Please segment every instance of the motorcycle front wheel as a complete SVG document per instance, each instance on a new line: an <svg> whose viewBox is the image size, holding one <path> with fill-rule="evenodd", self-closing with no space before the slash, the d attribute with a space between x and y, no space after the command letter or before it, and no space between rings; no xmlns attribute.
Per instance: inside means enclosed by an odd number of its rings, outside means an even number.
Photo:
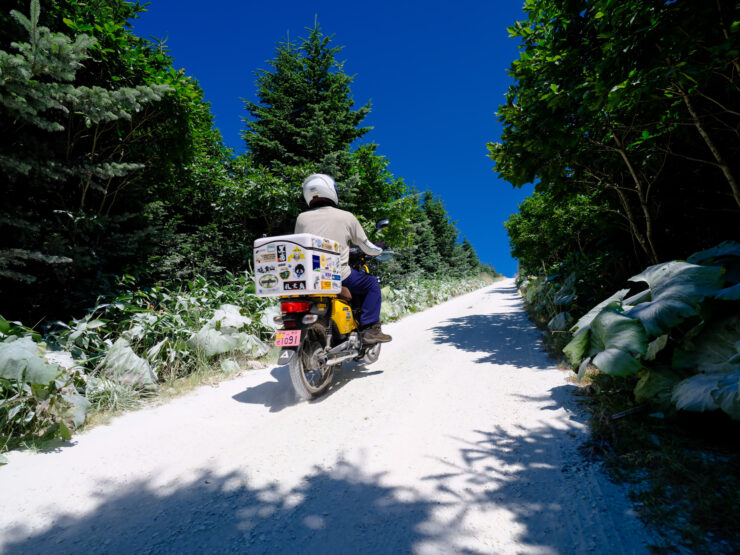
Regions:
<svg viewBox="0 0 740 555"><path fill-rule="evenodd" d="M327 367L324 355L324 350L326 343L326 329L320 324L315 324L303 330L306 336L300 348L290 361L289 368L292 383L296 392L301 399L308 400L319 396L327 390L332 380L334 371L339 368L340 364Z"/></svg>

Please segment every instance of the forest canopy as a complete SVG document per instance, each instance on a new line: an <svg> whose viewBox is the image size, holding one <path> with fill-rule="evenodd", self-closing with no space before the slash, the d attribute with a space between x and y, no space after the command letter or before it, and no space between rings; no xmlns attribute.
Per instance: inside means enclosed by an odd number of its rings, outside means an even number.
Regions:
<svg viewBox="0 0 740 555"><path fill-rule="evenodd" d="M4 200L0 218L0 286L4 318L45 323L80 313L100 296L114 294L121 276L131 276L142 285L186 280L199 276L210 278L250 269L251 246L256 236L290 233L297 214L304 209L300 184L310 172L330 172L340 184L341 206L355 213L369 231L380 217L392 220L384 239L402 252L392 275L465 275L477 272L480 264L471 244L461 240L439 197L414 191L388 170L389 161L379 153L379 145L358 142L369 128L360 126L371 105L354 108L350 78L335 57L341 49L316 23L299 42L278 42L269 69L255 71L258 101L246 103L245 154L237 156L224 144L198 82L176 67L163 43L135 36L130 23L145 11L144 5L118 0L61 0L46 2L11 1L0 17L0 171L4 184Z"/></svg>
<svg viewBox="0 0 740 555"><path fill-rule="evenodd" d="M498 174L516 187L535 182L535 192L507 223L511 245L524 273L568 274L575 270L617 283L649 264L680 258L738 236L740 216L740 137L738 133L740 121L740 6L734 2L639 0L526 0L524 9L528 18L509 28L510 35L521 41L520 56L509 68L514 81L498 114L504 128L500 141L488 146Z"/></svg>

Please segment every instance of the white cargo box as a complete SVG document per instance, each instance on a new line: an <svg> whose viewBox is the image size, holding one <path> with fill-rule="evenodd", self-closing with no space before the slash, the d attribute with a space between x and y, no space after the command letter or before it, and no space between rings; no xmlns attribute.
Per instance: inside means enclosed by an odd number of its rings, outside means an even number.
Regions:
<svg viewBox="0 0 740 555"><path fill-rule="evenodd" d="M341 290L339 243L315 235L303 233L299 234L260 238L254 242L255 291L258 296L269 297L310 294L338 294Z"/></svg>

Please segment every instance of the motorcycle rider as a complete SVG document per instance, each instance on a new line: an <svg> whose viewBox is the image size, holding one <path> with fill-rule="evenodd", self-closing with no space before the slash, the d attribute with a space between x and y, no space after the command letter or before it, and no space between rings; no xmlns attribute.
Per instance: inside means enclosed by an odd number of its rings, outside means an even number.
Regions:
<svg viewBox="0 0 740 555"><path fill-rule="evenodd" d="M362 297L360 317L359 323L364 343L371 344L389 342L393 338L381 331L380 320L381 298L380 285L375 277L358 271L349 267L349 243L353 243L369 256L379 256L384 250L370 242L356 217L349 212L338 209L338 193L335 181L331 176L324 174L311 174L303 182L303 196L310 209L298 216L295 226L295 233L309 233L337 241L340 245L340 254L342 285L348 288L353 296Z"/></svg>

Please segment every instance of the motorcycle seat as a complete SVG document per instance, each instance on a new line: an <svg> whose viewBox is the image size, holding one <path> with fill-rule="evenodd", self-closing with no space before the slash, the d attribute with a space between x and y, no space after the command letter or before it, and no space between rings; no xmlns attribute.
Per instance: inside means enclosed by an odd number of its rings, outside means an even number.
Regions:
<svg viewBox="0 0 740 555"><path fill-rule="evenodd" d="M351 301L352 300L352 296L350 291L346 286L342 286L341 291L339 294L339 297L347 301Z"/></svg>

